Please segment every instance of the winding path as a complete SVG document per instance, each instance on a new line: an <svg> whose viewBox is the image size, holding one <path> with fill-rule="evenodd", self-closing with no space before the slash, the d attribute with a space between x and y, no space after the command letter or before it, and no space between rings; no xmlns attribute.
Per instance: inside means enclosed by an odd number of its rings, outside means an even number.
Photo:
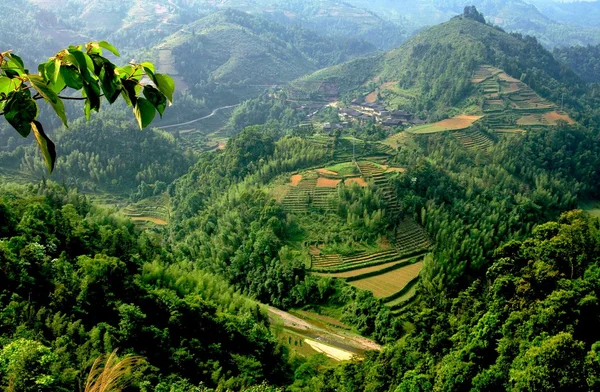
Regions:
<svg viewBox="0 0 600 392"><path fill-rule="evenodd" d="M208 115L189 121L181 123L164 126L156 127L156 128L164 130L181 126L189 125L194 123L211 117L215 115L219 111L239 106L239 104L234 104L236 105L231 105L220 107L215 109Z"/></svg>

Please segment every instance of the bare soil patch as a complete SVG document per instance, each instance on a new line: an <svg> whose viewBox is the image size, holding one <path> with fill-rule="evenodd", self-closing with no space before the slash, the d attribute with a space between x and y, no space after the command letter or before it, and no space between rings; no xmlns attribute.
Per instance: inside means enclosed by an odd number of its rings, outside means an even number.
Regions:
<svg viewBox="0 0 600 392"><path fill-rule="evenodd" d="M324 168L321 168L316 170L316 172L320 174L331 175L338 175L338 173L330 170L328 170Z"/></svg>
<svg viewBox="0 0 600 392"><path fill-rule="evenodd" d="M319 177L317 181L316 187L319 188L336 188L341 181L341 179L330 179L322 177Z"/></svg>
<svg viewBox="0 0 600 392"><path fill-rule="evenodd" d="M301 181L303 176L299 174L295 174L290 177L290 185L296 187Z"/></svg>
<svg viewBox="0 0 600 392"><path fill-rule="evenodd" d="M366 187L367 185L366 181L361 177L356 177L354 178L349 178L344 181L344 183L346 186L350 186L353 184L357 184L362 187Z"/></svg>
<svg viewBox="0 0 600 392"><path fill-rule="evenodd" d="M385 173L391 173L393 172L402 173L406 172L406 168L392 167L386 169Z"/></svg>
<svg viewBox="0 0 600 392"><path fill-rule="evenodd" d="M570 118L567 114L562 114L555 111L547 113L546 112L543 116L543 117L546 122L551 125L557 125L558 121L564 121L568 123L569 124L574 124L575 122L574 120Z"/></svg>

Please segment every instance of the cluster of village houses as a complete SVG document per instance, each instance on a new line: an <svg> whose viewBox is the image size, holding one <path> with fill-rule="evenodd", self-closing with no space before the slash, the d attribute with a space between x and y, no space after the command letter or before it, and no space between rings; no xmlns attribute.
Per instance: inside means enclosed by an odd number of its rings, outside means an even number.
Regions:
<svg viewBox="0 0 600 392"><path fill-rule="evenodd" d="M333 124L329 123L324 123L323 128L324 132L346 128L350 122L365 122L372 121L385 127L393 128L394 127L420 125L425 123L425 121L418 119L410 112L400 110L392 111L387 110L383 105L376 103L365 103L354 101L350 106L339 109L339 113L342 123ZM310 112L309 119L313 117L323 106L318 107L315 104L314 107L308 108Z"/></svg>

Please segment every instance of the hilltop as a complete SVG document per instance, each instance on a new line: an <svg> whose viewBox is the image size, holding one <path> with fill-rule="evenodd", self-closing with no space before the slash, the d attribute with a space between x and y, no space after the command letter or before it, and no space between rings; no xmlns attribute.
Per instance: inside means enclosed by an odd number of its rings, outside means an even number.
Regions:
<svg viewBox="0 0 600 392"><path fill-rule="evenodd" d="M390 109L402 108L417 112L430 119L442 117L454 108L465 109L475 103L468 100L476 89L472 81L474 75L481 65L491 65L526 84L543 97L555 102L559 99L557 88L567 84L576 87L582 83L573 72L568 70L555 60L553 56L534 39L506 33L502 30L459 15L448 22L427 29L415 36L398 48L381 55L356 60L319 71L292 83L292 91L308 92L323 91L325 86L343 99L360 99L369 93L375 93L380 101Z"/></svg>

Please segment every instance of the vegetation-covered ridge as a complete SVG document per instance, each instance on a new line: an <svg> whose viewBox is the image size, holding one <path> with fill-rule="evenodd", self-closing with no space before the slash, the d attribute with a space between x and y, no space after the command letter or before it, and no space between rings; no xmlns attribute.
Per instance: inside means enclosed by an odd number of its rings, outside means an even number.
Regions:
<svg viewBox="0 0 600 392"><path fill-rule="evenodd" d="M471 81L474 72L482 65L491 64L526 84L543 97L555 102L560 102L562 97L559 90L568 86L571 91L581 94L584 90L583 84L574 73L563 66L533 38L508 33L468 17L458 16L447 22L427 29L415 36L398 48L374 58L362 59L325 69L294 82L292 88L319 90L319 85L329 85L331 90L345 96L360 98L377 89L381 90L380 100L392 110L398 106L425 115L431 119L438 119L455 107L468 108L471 104L468 99L474 88ZM567 102L572 109L581 110L573 97Z"/></svg>

